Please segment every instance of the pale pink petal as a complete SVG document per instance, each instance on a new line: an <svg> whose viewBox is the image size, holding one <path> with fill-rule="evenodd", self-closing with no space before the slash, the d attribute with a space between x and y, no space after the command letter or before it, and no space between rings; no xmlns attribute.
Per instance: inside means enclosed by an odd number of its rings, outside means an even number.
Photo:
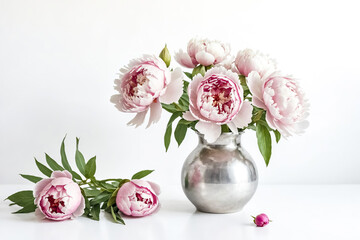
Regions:
<svg viewBox="0 0 360 240"><path fill-rule="evenodd" d="M274 120L275 120L271 114L267 113L266 116L266 120L268 124L270 127L270 128L275 129L277 129L278 128L275 123Z"/></svg>
<svg viewBox="0 0 360 240"><path fill-rule="evenodd" d="M246 101L244 101L241 108L239 112L236 116L232 121L235 125L238 128L242 128L248 125L251 121L253 108L250 102Z"/></svg>
<svg viewBox="0 0 360 240"><path fill-rule="evenodd" d="M72 214L72 218L75 218L83 215L84 214L85 204L85 200L83 196L81 196L81 201L79 206L76 211Z"/></svg>
<svg viewBox="0 0 360 240"><path fill-rule="evenodd" d="M62 186L73 183L75 184L77 184L73 182L72 179L70 179L66 177L58 177L60 178L56 178L52 179L51 185L52 184L54 186Z"/></svg>
<svg viewBox="0 0 360 240"><path fill-rule="evenodd" d="M67 178L72 179L72 175L69 171L65 170L61 171L53 171L51 175L52 178L56 178L63 177Z"/></svg>
<svg viewBox="0 0 360 240"><path fill-rule="evenodd" d="M134 179L130 181L132 182L132 183L140 187L150 188L152 186L148 183L149 182L142 179Z"/></svg>
<svg viewBox="0 0 360 240"><path fill-rule="evenodd" d="M201 74L197 74L190 83L188 87L188 91L187 91L189 96L190 104L194 106L196 105L198 94L198 89L200 84L203 79L203 77Z"/></svg>
<svg viewBox="0 0 360 240"><path fill-rule="evenodd" d="M192 115L199 120L202 120L204 122L208 122L210 121L203 116L202 115L198 108L196 108L191 105L189 105L189 109Z"/></svg>
<svg viewBox="0 0 360 240"><path fill-rule="evenodd" d="M190 111L186 111L185 114L184 112L182 117L186 120L189 121L193 121L200 120L195 117L194 116Z"/></svg>
<svg viewBox="0 0 360 240"><path fill-rule="evenodd" d="M143 123L145 119L145 117L148 111L148 109L145 110L145 111L138 113L137 113L133 119L126 124L130 126L135 126L136 128L143 124Z"/></svg>
<svg viewBox="0 0 360 240"><path fill-rule="evenodd" d="M229 122L231 123L227 123L227 125L232 132L236 134L237 132L238 134L238 130L236 126L233 122Z"/></svg>
<svg viewBox="0 0 360 240"><path fill-rule="evenodd" d="M198 62L202 65L204 66L208 66L213 64L215 60L215 57L211 54L204 51L201 51L197 53L195 57Z"/></svg>
<svg viewBox="0 0 360 240"><path fill-rule="evenodd" d="M131 204L129 199L128 196L130 196L135 193L136 187L131 182L127 182L120 188L117 194L116 201L117 206L119 210L123 213L127 215L131 215L131 209L130 211Z"/></svg>
<svg viewBox="0 0 360 240"><path fill-rule="evenodd" d="M209 123L201 121L200 121L195 125L195 129L197 129L200 133L204 135L205 140L210 143L211 143L217 140L221 133L221 126L213 123Z"/></svg>
<svg viewBox="0 0 360 240"><path fill-rule="evenodd" d="M151 104L150 107L150 115L148 124L146 128L150 127L153 123L155 123L159 121L161 117L162 107L160 101L157 100L157 101Z"/></svg>
<svg viewBox="0 0 360 240"><path fill-rule="evenodd" d="M247 80L247 84L252 95L260 100L261 99L263 99L263 88L264 82L262 78L261 80L261 77L258 72L254 71L253 71L248 75Z"/></svg>
<svg viewBox="0 0 360 240"><path fill-rule="evenodd" d="M189 68L194 68L196 66L192 61L188 53L184 52L181 48L179 51L180 52L175 53L174 57L177 62L183 66Z"/></svg>
<svg viewBox="0 0 360 240"><path fill-rule="evenodd" d="M147 181L151 187L154 191L156 195L160 195L161 192L160 187L158 184L151 181Z"/></svg>
<svg viewBox="0 0 360 240"><path fill-rule="evenodd" d="M48 179L43 179L36 183L35 188L33 193L35 198L35 202L39 196L39 194L43 191L45 187L49 185L53 179L51 178L46 178Z"/></svg>
<svg viewBox="0 0 360 240"><path fill-rule="evenodd" d="M183 93L183 82L184 76L182 71L181 68L176 68L171 73L171 82L167 85L165 93L159 98L161 103L170 104L174 102L177 102L182 95Z"/></svg>
<svg viewBox="0 0 360 240"><path fill-rule="evenodd" d="M254 106L261 108L265 110L267 110L267 108L263 101L256 97L253 97L252 102Z"/></svg>

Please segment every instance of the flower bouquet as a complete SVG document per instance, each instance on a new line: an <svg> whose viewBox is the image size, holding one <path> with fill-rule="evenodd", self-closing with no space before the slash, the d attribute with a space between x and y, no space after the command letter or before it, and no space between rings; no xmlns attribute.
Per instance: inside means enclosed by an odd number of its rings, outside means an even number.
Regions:
<svg viewBox="0 0 360 240"><path fill-rule="evenodd" d="M183 166L181 179L183 189L186 195L199 211L214 213L224 213L240 211L255 193L258 182L257 169L250 155L242 148L239 135L247 129L256 130L257 144L267 167L270 160L272 148L272 138L270 133L273 132L276 142L279 142L280 138L302 133L308 125L307 119L309 105L297 80L278 71L275 61L262 53L247 49L238 52L235 58L230 54L230 45L206 39L191 39L188 44L186 52L182 50L175 53L175 59L182 66L191 70L185 71L178 67L170 69L171 56L166 45L159 56L147 55L130 61L128 65L120 69L120 77L115 80L115 89L119 93L111 97L111 101L120 112L134 113L137 115L127 124L137 127L143 124L149 111L148 127L159 120L163 109L172 114L166 127L164 138L165 147L168 151L172 134L172 124L179 118L174 131L174 136L179 146L183 141L189 128L199 134L199 144L188 157Z"/></svg>
<svg viewBox="0 0 360 240"><path fill-rule="evenodd" d="M187 46L187 53L182 50L175 53L175 59L182 66L191 70L183 72L179 67L170 69L171 56L166 46L161 52L159 56L147 55L137 59L131 60L129 64L121 69L119 78L115 80L115 89L119 93L111 97L111 101L120 112L136 113L135 117L127 124L137 127L144 123L147 113L150 112L147 127L160 120L162 108L172 114L166 128L164 139L166 151L169 146L172 133L172 124L176 119L180 118L173 134L179 146L184 139L189 128L203 135L206 141L210 143L216 141L222 133L232 133L236 134L247 129L255 130L259 149L267 166L270 160L272 144L270 132L274 134L277 143L281 136L287 137L296 134L302 133L308 125L306 118L308 114L309 105L297 80L278 71L275 61L262 53L247 49L238 52L236 58L231 55L229 45L216 41L211 41L207 39L191 39Z"/></svg>

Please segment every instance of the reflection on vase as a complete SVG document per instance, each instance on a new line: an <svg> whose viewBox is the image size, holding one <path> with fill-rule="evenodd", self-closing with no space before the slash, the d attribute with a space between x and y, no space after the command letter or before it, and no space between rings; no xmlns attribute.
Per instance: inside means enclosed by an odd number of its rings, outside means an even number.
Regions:
<svg viewBox="0 0 360 240"><path fill-rule="evenodd" d="M199 144L188 157L183 165L182 174L182 183L183 189L187 197L196 207L199 211L213 213L228 213L240 211L243 207L251 198L256 190L258 182L257 172L255 164L247 152L241 147L240 140L241 134L224 133L213 143L207 143L203 136L199 134Z"/></svg>

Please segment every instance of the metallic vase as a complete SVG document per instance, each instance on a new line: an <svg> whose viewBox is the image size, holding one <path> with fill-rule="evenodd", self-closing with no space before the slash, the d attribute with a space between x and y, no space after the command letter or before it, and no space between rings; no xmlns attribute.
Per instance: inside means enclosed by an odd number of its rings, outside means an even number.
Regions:
<svg viewBox="0 0 360 240"><path fill-rule="evenodd" d="M256 165L248 153L242 147L240 143L241 134L224 133L213 143L207 143L203 136L199 134L199 144L187 158L183 166L181 178L183 190L189 200L194 204L198 211L212 213L230 213L240 211L251 198L256 191L258 180Z"/></svg>

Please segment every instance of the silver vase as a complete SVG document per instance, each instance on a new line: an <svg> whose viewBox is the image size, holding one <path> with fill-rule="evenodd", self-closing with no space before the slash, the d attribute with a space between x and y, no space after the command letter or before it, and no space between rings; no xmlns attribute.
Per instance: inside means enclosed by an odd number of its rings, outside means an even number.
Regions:
<svg viewBox="0 0 360 240"><path fill-rule="evenodd" d="M199 134L199 144L190 154L183 165L181 177L183 190L188 199L194 204L198 211L212 213L228 213L240 211L251 198L255 192L258 184L258 178L256 166L249 154L243 149L240 142L241 134L224 133L213 143L207 143L203 136Z"/></svg>

